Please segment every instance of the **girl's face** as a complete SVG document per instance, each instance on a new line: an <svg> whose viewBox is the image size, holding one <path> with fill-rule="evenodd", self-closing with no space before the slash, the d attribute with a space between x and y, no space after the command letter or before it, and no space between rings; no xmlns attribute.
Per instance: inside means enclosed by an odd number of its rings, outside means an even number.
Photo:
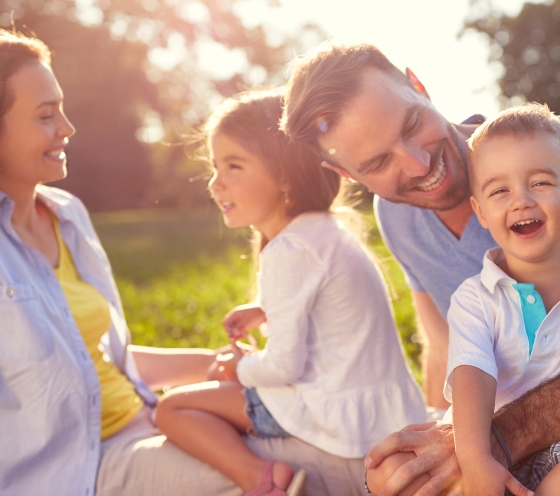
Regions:
<svg viewBox="0 0 560 496"><path fill-rule="evenodd" d="M213 198L223 214L225 224L230 228L248 226L253 226L257 229L269 240L279 233L290 220L285 201L285 194L286 186L273 177L261 159L248 151L234 140L222 132L218 132L210 138L210 153L215 173L208 184Z"/></svg>
<svg viewBox="0 0 560 496"><path fill-rule="evenodd" d="M7 83L15 101L2 120L0 131L0 186L11 190L10 186L23 185L33 187L40 182L50 182L64 178L66 174L66 156L64 150L70 136L74 133L74 129L63 112L63 94L49 65L37 61L26 64L10 77Z"/></svg>

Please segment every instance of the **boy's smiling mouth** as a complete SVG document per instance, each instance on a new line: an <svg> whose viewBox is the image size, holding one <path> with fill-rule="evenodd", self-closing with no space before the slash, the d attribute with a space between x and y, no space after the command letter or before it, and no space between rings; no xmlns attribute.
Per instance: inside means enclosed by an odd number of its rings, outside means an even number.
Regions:
<svg viewBox="0 0 560 496"><path fill-rule="evenodd" d="M517 222L510 227L511 230L519 234L524 235L530 235L535 233L544 225L543 221L536 219L529 219L523 220Z"/></svg>

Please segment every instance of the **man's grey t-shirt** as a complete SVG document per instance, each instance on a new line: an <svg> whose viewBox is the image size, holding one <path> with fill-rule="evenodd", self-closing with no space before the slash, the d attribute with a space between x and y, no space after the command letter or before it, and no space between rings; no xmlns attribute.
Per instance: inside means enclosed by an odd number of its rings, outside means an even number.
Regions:
<svg viewBox="0 0 560 496"><path fill-rule="evenodd" d="M429 294L442 315L446 318L450 303L450 297L465 279L480 273L484 254L489 249L497 246L489 232L481 226L474 213L459 240L453 235L432 210L415 207L408 205L392 203L376 197L374 203L376 218L383 240L403 268L409 284L412 290L425 292Z"/></svg>

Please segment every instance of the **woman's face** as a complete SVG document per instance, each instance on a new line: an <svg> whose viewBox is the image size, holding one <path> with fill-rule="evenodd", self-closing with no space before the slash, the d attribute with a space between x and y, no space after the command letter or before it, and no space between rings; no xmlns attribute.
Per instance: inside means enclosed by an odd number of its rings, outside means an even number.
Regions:
<svg viewBox="0 0 560 496"><path fill-rule="evenodd" d="M0 129L0 188L10 189L20 186L34 186L40 182L48 183L66 177L66 158L64 147L75 130L63 112L63 95L50 66L39 61L33 61L23 66L7 80L7 85L14 98L12 105L2 119Z"/></svg>

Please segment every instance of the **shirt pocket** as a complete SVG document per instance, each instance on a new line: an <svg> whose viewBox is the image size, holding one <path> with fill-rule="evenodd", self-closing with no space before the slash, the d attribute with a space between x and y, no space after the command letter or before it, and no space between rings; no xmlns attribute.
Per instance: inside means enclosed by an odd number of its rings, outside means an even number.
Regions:
<svg viewBox="0 0 560 496"><path fill-rule="evenodd" d="M52 355L54 344L49 324L45 321L46 315L40 311L40 305L37 293L34 287L30 285L9 283L5 284L0 283L0 361L6 362L27 361L41 361Z"/></svg>

